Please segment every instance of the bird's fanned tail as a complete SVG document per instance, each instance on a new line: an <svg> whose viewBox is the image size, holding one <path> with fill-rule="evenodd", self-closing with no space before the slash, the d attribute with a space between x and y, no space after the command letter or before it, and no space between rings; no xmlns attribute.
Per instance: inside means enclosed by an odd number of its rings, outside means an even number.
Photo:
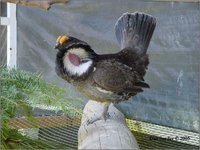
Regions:
<svg viewBox="0 0 200 150"><path fill-rule="evenodd" d="M156 25L156 19L153 17L147 14L136 12L134 13L126 13L121 16L116 23L115 27L115 31L116 37L122 49L126 48L137 49L139 54L145 54L146 52L152 36Z"/></svg>

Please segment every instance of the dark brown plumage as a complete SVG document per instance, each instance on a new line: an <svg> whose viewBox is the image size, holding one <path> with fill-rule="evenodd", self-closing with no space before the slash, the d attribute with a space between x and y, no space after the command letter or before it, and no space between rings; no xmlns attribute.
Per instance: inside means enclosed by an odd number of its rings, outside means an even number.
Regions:
<svg viewBox="0 0 200 150"><path fill-rule="evenodd" d="M58 50L56 61L56 71L59 76L65 80L71 83L81 92L90 99L100 102L106 102L107 104L103 113L104 118L109 105L108 104L112 102L117 103L124 100L128 100L132 96L136 95L138 93L143 91L143 88L148 88L149 86L144 80L144 76L146 72L147 67L149 63L148 54L146 54L147 50L149 44L154 30L156 25L156 21L154 17L143 13L126 13L121 16L116 23L115 27L115 31L117 39L121 47L121 51L117 53L113 54L109 54L99 55L95 53L92 49L87 43L73 37L67 36L62 36L57 39L57 43L56 47Z"/></svg>

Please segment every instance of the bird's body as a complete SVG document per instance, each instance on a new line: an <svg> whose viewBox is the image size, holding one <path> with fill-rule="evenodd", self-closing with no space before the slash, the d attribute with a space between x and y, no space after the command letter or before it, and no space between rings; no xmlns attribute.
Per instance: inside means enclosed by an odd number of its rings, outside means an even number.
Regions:
<svg viewBox="0 0 200 150"><path fill-rule="evenodd" d="M62 78L75 86L84 95L90 99L100 102L111 103L117 103L122 101L127 100L138 93L143 91L142 88L147 88L150 86L144 81L144 77L149 61L148 56L146 52L156 24L155 18L145 14L141 13L133 13L131 14L127 13L122 15L118 20L115 26L115 31L117 39L121 47L121 51L114 54L109 54L99 55L95 53L92 49L87 43L72 37L66 36L59 37L57 40L57 44L56 48L59 50L57 54L56 65L56 71L58 75ZM106 107L105 111L108 109ZM102 114L105 115L105 112Z"/></svg>

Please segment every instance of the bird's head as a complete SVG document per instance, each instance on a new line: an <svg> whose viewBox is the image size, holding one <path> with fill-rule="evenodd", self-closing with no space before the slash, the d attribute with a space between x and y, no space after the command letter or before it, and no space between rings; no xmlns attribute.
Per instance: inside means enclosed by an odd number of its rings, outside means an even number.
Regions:
<svg viewBox="0 0 200 150"><path fill-rule="evenodd" d="M59 36L56 41L56 44L55 49L59 50L58 51L57 53L56 64L56 68L57 74L63 78L66 78L66 76L73 78L84 77L90 73L93 68L94 64L94 59L96 55L95 53L87 43L85 42L70 36L65 36Z"/></svg>

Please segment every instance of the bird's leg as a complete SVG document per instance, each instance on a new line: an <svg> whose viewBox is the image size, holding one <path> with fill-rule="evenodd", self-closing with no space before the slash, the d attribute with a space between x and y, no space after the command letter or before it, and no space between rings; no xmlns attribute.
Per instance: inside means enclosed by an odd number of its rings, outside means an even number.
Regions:
<svg viewBox="0 0 200 150"><path fill-rule="evenodd" d="M102 103L103 105L103 112L101 116L101 119L106 121L107 117L108 119L110 115L109 115L108 111L110 103L106 102Z"/></svg>
<svg viewBox="0 0 200 150"><path fill-rule="evenodd" d="M87 123L88 125L93 123L99 120L103 120L106 121L106 119L110 116L108 112L109 107L110 103L111 102L100 102L100 106L101 104L103 108L102 114L99 116L98 117L87 120Z"/></svg>
<svg viewBox="0 0 200 150"><path fill-rule="evenodd" d="M106 104L108 103L104 104L103 102L103 112L101 116L100 115L100 119L105 120L106 122L106 120L109 116L108 109L110 104Z"/></svg>

